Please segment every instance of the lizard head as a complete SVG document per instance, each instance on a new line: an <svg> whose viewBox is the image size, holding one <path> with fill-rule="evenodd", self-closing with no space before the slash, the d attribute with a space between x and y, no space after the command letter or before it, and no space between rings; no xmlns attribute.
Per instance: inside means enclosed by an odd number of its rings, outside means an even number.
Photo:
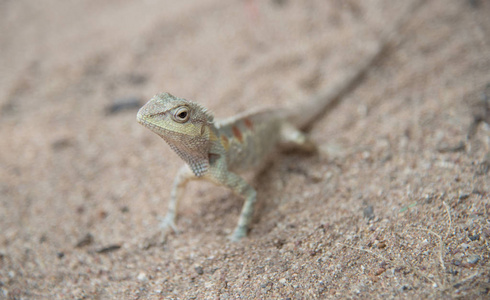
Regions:
<svg viewBox="0 0 490 300"><path fill-rule="evenodd" d="M137 121L157 134L165 140L170 146L190 167L196 176L201 176L209 169L209 150L211 145L210 136L213 117L205 108L198 104L184 99L178 98L168 93L162 93L156 95L147 102L137 113Z"/></svg>

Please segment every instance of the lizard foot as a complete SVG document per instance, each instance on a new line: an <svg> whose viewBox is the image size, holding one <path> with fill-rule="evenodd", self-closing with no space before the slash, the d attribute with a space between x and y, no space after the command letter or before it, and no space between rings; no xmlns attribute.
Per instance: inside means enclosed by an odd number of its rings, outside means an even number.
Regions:
<svg viewBox="0 0 490 300"><path fill-rule="evenodd" d="M159 229L166 230L170 228L176 233L179 233L176 226L175 221L175 217L172 215L166 215L165 217L161 218L160 219Z"/></svg>
<svg viewBox="0 0 490 300"><path fill-rule="evenodd" d="M145 238L140 242L139 247L144 250L147 250L153 247L160 247L164 245L166 243L167 239L167 234L163 232L158 232L150 236L149 236Z"/></svg>
<svg viewBox="0 0 490 300"><path fill-rule="evenodd" d="M232 241L233 242L237 242L241 240L243 238L247 236L247 228L245 227L237 227L232 234L228 236L228 239Z"/></svg>

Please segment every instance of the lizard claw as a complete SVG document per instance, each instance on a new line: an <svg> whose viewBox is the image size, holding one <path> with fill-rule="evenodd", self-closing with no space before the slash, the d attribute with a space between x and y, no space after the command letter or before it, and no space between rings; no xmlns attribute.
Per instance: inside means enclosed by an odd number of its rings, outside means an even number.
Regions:
<svg viewBox="0 0 490 300"><path fill-rule="evenodd" d="M176 219L171 215L166 215L165 217L161 218L159 218L160 220L159 228L163 230L166 230L170 228L176 233L179 233L177 229L177 227L174 220Z"/></svg>

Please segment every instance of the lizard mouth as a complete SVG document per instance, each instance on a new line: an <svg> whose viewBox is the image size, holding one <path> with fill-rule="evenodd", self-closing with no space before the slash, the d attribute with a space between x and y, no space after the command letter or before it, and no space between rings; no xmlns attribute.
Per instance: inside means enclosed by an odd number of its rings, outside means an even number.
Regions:
<svg viewBox="0 0 490 300"><path fill-rule="evenodd" d="M159 132L159 130L160 128L154 124L151 123L144 119L140 119L142 120L138 120L139 123L144 126L155 132Z"/></svg>
<svg viewBox="0 0 490 300"><path fill-rule="evenodd" d="M143 124L141 125L147 126L152 125L150 121L148 119L149 116L146 112L145 114L145 109L147 105L141 107L138 112L136 118L138 123Z"/></svg>
<svg viewBox="0 0 490 300"><path fill-rule="evenodd" d="M149 129L153 132L160 136L160 137L165 139L166 133L166 132L162 127L157 125L152 122L151 123L151 118L150 118L146 115L138 112L137 117L137 122L145 127Z"/></svg>
<svg viewBox="0 0 490 300"><path fill-rule="evenodd" d="M136 119L137 119L138 123L142 124L143 125L148 122L145 119L144 115L139 111L138 111Z"/></svg>
<svg viewBox="0 0 490 300"><path fill-rule="evenodd" d="M157 126L152 123L148 121L144 114L142 114L138 112L137 117L137 122L146 127L154 131L156 128L157 130Z"/></svg>
<svg viewBox="0 0 490 300"><path fill-rule="evenodd" d="M136 117L137 121L137 122L146 127L150 127L148 126L151 125L145 118L145 116L139 112L138 111L137 118Z"/></svg>

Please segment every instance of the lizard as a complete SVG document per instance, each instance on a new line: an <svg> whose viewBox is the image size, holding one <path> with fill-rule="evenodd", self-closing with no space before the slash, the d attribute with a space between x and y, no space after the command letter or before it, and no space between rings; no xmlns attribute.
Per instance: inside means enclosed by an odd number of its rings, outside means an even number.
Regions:
<svg viewBox="0 0 490 300"><path fill-rule="evenodd" d="M230 237L235 242L246 236L249 228L257 195L256 190L237 173L259 166L269 156L274 149L283 145L291 145L312 151L315 147L302 131L308 129L324 114L335 107L343 96L357 86L368 71L383 55L389 44L392 35L388 34L381 38L375 50L356 67L349 72L334 85L321 90L308 101L292 109L275 109L246 112L224 120L216 120L210 111L196 102L176 97L169 93L160 93L151 98L137 113L137 121L164 139L185 163L178 171L171 191L167 214L161 224L163 228L171 227L176 231L176 220L178 203L189 181L198 179L205 180L227 187L235 194L245 199L236 227Z"/></svg>
<svg viewBox="0 0 490 300"><path fill-rule="evenodd" d="M186 185L190 180L203 179L224 186L245 199L236 228L230 238L236 241L246 236L253 212L253 207L256 200L256 190L240 176L236 173L260 166L275 149L286 145L300 148L309 151L314 151L314 145L300 129L306 129L323 113L334 106L341 97L367 70L382 52L379 48L373 57L366 62L361 72L357 71L349 75L342 85L333 90L329 89L318 94L298 109L286 110L274 109L246 112L224 120L215 120L213 115L204 107L196 102L176 97L169 93L160 93L151 98L137 113L137 121L164 139L185 163L178 171L173 185L167 214L160 227L171 227L176 230L177 207Z"/></svg>

